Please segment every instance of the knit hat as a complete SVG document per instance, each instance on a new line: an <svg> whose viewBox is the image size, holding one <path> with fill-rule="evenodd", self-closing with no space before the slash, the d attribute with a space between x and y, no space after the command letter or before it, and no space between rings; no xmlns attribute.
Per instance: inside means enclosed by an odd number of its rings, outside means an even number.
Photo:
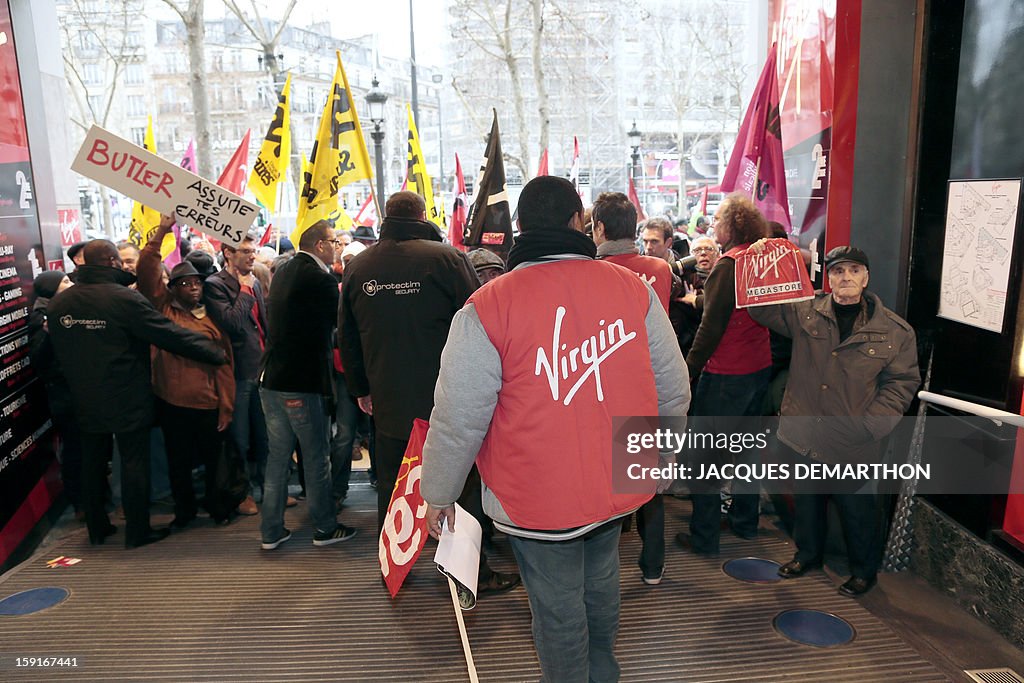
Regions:
<svg viewBox="0 0 1024 683"><path fill-rule="evenodd" d="M51 298L56 295L58 289L66 274L60 270L53 270L44 272L37 276L33 282L33 290L37 298Z"/></svg>

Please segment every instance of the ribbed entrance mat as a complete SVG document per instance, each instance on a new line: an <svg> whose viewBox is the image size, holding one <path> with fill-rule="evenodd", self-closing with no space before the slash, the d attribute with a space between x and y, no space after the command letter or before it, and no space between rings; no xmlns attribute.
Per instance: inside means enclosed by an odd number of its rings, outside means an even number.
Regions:
<svg viewBox="0 0 1024 683"><path fill-rule="evenodd" d="M215 527L208 519L157 544L130 551L122 550L123 530L101 547L91 548L82 529L0 579L0 597L39 586L62 586L72 591L65 603L32 615L0 618L0 680L343 681L455 682L469 680L447 589L431 562L434 546L431 540L397 600L391 601L379 581L372 491L363 484L353 491L354 509L345 508L341 520L360 529L358 537L331 547L314 548L304 503L286 513L294 537L274 552L259 549L258 517L240 518L227 527ZM624 534L621 549L623 610L617 650L625 681L938 681L946 678L857 602L838 596L834 585L821 573L765 585L738 582L722 573L721 564L734 557L757 556L784 562L792 557L792 545L766 531L757 541L741 541L724 531L721 560L700 559L679 550L672 542L689 504L667 498L667 567L664 582L652 588L643 584L636 563L640 545L636 530ZM523 588L483 600L465 616L481 681L539 681L540 673L531 642L529 605ZM857 638L848 646L824 649L791 643L773 630L772 620L780 611L799 608L832 611L855 626ZM74 658L78 666L47 670L15 667L14 657ZM506 539L499 538L495 568L507 570L514 566ZM59 555L83 559L78 565L50 569L45 562Z"/></svg>

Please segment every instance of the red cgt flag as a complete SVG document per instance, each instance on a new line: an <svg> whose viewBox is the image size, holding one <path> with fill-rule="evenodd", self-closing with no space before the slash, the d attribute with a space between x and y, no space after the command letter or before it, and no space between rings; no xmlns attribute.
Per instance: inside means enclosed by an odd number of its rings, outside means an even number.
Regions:
<svg viewBox="0 0 1024 683"><path fill-rule="evenodd" d="M373 200L373 195L369 194L363 203L357 213L353 221L354 225L359 226L374 227L377 222L377 215L376 206Z"/></svg>
<svg viewBox="0 0 1024 683"><path fill-rule="evenodd" d="M789 232L792 228L789 210L781 135L778 80L776 72L777 46L773 44L750 102L730 157L721 185L722 192L742 191L749 195L768 221L779 221Z"/></svg>
<svg viewBox="0 0 1024 683"><path fill-rule="evenodd" d="M548 151L546 147L542 153L539 163L537 174L536 173L537 177L549 175L548 164Z"/></svg>
<svg viewBox="0 0 1024 683"><path fill-rule="evenodd" d="M455 154L455 165L456 194L452 211L452 216L449 223L448 238L451 245L460 250L465 252L467 249L463 242L463 237L466 225L468 208L465 181L458 155Z"/></svg>
<svg viewBox="0 0 1024 683"><path fill-rule="evenodd" d="M646 220L646 216L642 208L636 189L633 178L631 176L628 180L628 195L629 199L636 209L637 213L637 219L641 221Z"/></svg>
<svg viewBox="0 0 1024 683"><path fill-rule="evenodd" d="M251 129L247 129L246 133L232 156L226 165L217 181L218 185L240 196L244 194L249 172L248 161ZM215 250L220 251L220 242L208 237Z"/></svg>
<svg viewBox="0 0 1024 683"><path fill-rule="evenodd" d="M395 597L423 548L428 534L426 519L427 505L420 492L420 481L422 473L422 451L429 425L423 419L415 419L411 433L385 519L379 542L379 558L382 574L391 596Z"/></svg>

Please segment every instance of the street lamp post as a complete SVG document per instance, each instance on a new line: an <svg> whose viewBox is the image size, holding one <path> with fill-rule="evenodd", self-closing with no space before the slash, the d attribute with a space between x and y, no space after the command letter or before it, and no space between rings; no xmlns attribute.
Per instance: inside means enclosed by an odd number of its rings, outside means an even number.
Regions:
<svg viewBox="0 0 1024 683"><path fill-rule="evenodd" d="M444 160L443 145L443 126L442 119L441 90L440 85L443 81L443 75L438 73L432 74L432 80L436 87L438 114L438 136L440 173L439 186L443 192L445 188Z"/></svg>
<svg viewBox="0 0 1024 683"><path fill-rule="evenodd" d="M369 109L370 119L374 126L371 136L374 143L374 150L376 166L376 188L379 217L383 220L385 201L384 195L383 160L383 146L384 132L382 128L385 116L385 104L388 98L387 94L380 89L378 80L375 75L372 81L372 86L365 96Z"/></svg>
<svg viewBox="0 0 1024 683"><path fill-rule="evenodd" d="M639 195L638 181L639 177L639 161L640 157L639 150L642 133L637 127L635 118L630 129L627 133L632 149L631 158L632 163L631 170L632 179Z"/></svg>

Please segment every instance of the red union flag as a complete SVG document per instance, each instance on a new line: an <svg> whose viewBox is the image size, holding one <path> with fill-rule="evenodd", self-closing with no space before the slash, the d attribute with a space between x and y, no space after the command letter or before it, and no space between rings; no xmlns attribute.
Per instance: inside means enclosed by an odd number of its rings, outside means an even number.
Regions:
<svg viewBox="0 0 1024 683"><path fill-rule="evenodd" d="M814 292L800 250L785 238L768 239L761 253L756 253L749 248L736 256L735 277L736 308L802 301L813 298Z"/></svg>
<svg viewBox="0 0 1024 683"><path fill-rule="evenodd" d="M783 155L778 82L776 71L776 45L773 44L745 115L720 186L723 192L741 191L750 196L767 220L780 222L788 231L792 229L789 208Z"/></svg>
<svg viewBox="0 0 1024 683"><path fill-rule="evenodd" d="M379 557L382 574L391 596L396 595L423 548L428 534L426 522L427 505L420 492L420 481L422 473L422 451L429 425L423 419L415 419L408 443L385 519L379 542Z"/></svg>

